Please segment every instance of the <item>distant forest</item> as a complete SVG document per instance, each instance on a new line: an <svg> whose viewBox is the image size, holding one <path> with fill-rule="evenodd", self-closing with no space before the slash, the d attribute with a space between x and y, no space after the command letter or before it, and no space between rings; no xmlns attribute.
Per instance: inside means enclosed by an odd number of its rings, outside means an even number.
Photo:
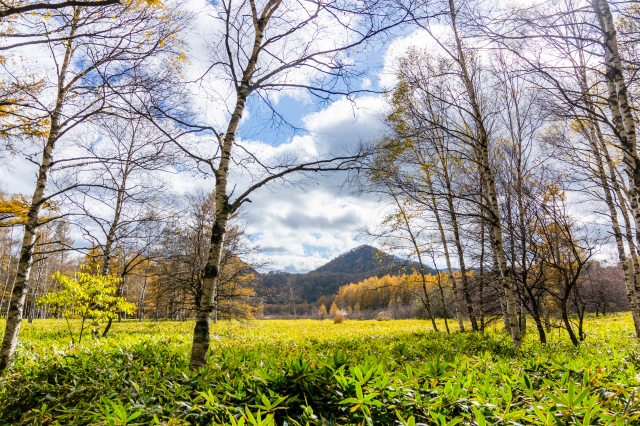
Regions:
<svg viewBox="0 0 640 426"><path fill-rule="evenodd" d="M262 287L266 290L271 289L286 289L290 286L294 289L296 301L308 303L314 302L322 296L328 296L335 295L341 286L362 281L372 276L411 274L417 266L415 262L402 259L388 254L371 246L364 245L353 249L335 258L319 268L304 274L293 274L285 272L271 272L258 275ZM282 304L282 299L288 301L290 296L286 295L272 302ZM434 273L435 269L425 268L426 273Z"/></svg>

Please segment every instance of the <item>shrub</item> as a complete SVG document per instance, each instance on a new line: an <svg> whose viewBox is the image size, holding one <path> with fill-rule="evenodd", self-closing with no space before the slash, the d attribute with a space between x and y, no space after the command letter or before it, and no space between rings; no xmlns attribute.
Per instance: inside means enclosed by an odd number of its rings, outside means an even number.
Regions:
<svg viewBox="0 0 640 426"><path fill-rule="evenodd" d="M71 277L64 276L58 271L53 277L62 288L60 291L47 293L36 301L38 305L47 305L55 312L61 315L66 321L72 343L75 343L74 334L69 320L76 318L82 319L77 342L81 343L87 320L91 321L92 333L97 334L98 326L100 321L118 318L118 312L133 314L136 308L135 304L127 302L125 297L116 296L119 279L108 275L94 274L81 272L77 272Z"/></svg>
<svg viewBox="0 0 640 426"><path fill-rule="evenodd" d="M340 310L335 314L334 319L334 324L339 324L344 322L347 314L348 313L343 310Z"/></svg>

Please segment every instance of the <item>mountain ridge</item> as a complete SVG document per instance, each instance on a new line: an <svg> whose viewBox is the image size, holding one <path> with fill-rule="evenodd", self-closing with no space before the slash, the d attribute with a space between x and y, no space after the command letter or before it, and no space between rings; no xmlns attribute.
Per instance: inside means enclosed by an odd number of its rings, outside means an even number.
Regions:
<svg viewBox="0 0 640 426"><path fill-rule="evenodd" d="M291 292L295 291L298 298L305 302L313 302L322 296L327 296L335 294L341 286L362 281L373 276L396 275L411 273L413 268L418 265L414 262L407 262L370 245L361 245L337 256L323 265L311 271L301 274L294 274L282 271L274 271L263 274L257 274L263 288L267 290L272 290L282 289ZM426 272L431 273L436 271L431 268L426 268Z"/></svg>

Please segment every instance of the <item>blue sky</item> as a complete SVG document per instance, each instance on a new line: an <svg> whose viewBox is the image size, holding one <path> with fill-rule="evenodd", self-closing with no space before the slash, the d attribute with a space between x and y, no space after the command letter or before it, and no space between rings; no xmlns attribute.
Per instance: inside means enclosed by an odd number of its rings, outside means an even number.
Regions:
<svg viewBox="0 0 640 426"><path fill-rule="evenodd" d="M244 212L250 240L262 249L261 259L269 262L268 269L304 272L317 268L332 258L361 244L369 242L359 237L361 228L378 220L382 207L375 200L351 196L348 189L341 187L344 176L335 175L321 178L302 187L295 187L276 185L259 190L251 196L252 203L247 205ZM339 96L324 104L318 105L299 93L280 95L275 105L278 112L291 124L306 130L295 132L286 127L265 126L270 114L256 96L248 105L248 118L243 121L239 134L241 141L272 155L289 150L292 152L317 149L321 152L335 152L361 140L367 140L379 134L384 113L384 102L380 95L368 93L356 96L354 103ZM397 38L392 44L374 46L359 54L363 66L368 69L366 80L354 81L354 87L367 87L375 89L393 84L391 64L393 56L413 44L424 44L424 34L413 34ZM10 192L32 193L35 171L34 166L21 158L16 158L10 169L4 172L0 184L3 190ZM213 180L188 173L167 176L168 186L178 193L183 194L199 190L213 190ZM202 38L197 35L208 25L206 15L198 14L191 42L189 73L196 74L203 63L197 59L203 57ZM218 115L223 106L201 99L196 99L207 114ZM246 176L234 175L233 179L239 190L247 184ZM22 52L35 59L43 52Z"/></svg>

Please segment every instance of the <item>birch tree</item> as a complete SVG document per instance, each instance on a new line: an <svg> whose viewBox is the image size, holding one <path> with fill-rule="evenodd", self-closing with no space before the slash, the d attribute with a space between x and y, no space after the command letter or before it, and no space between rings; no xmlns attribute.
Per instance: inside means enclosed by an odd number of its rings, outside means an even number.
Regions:
<svg viewBox="0 0 640 426"><path fill-rule="evenodd" d="M548 97L544 110L574 130L561 130L553 139L556 146L563 149L565 163L581 176L582 181L576 183L588 194L595 195L606 207L620 262L624 271L627 292L637 334L640 315L637 300L639 276L637 244L637 223L633 200L636 196L637 156L635 145L635 128L628 99L629 95L612 14L607 2L587 2L571 1L557 4L548 3L525 8L510 16L510 29L516 24L520 28L512 33L497 32L504 46L523 60L523 72L536 74L539 78L536 84ZM615 159L618 155L622 158L627 184L616 175ZM580 135L580 140L567 135L572 131ZM594 194L593 187L600 188ZM622 111L626 111L626 120Z"/></svg>
<svg viewBox="0 0 640 426"><path fill-rule="evenodd" d="M192 370L204 366L209 348L211 318L216 309L220 266L229 218L245 203L252 192L268 184L295 173L322 172L348 169L359 155L325 156L300 156L298 152L271 162L260 158L239 140L241 121L247 111L249 99L262 100L265 107L274 106L268 100L270 94L287 90L300 90L326 101L355 93L350 82L363 74L348 52L363 48L371 41L380 37L404 21L407 13L391 9L392 4L383 1L365 2L299 2L284 0L245 1L223 1L211 7L213 34L207 37L211 53L206 66L207 72L198 79L202 88L208 87L210 99L223 104L227 112L219 123L181 115L159 102L146 110L149 116L163 118L162 127L169 123L178 124L180 137L174 137L175 143L215 179L215 217L212 229L207 263L203 275L202 296L197 312L190 364ZM246 189L235 191L230 179L235 164L251 176L251 182ZM203 132L213 136L207 150L194 150L183 136ZM227 89L221 88L219 84L227 84ZM275 118L281 116L273 109Z"/></svg>
<svg viewBox="0 0 640 426"><path fill-rule="evenodd" d="M176 22L170 22L164 12L151 7L133 8L126 6L112 6L103 8L61 10L50 16L36 14L28 18L31 25L40 27L48 40L46 47L50 66L42 96L31 98L25 111L37 121L42 119L48 124L42 139L35 140L30 150L25 149L25 155L38 169L34 192L30 200L14 288L0 354L0 370L7 368L12 362L18 337L36 237L40 214L43 204L60 194L48 191L48 184L54 168L73 165L73 159L56 158L55 154L70 137L74 128L107 111L113 96L110 86L131 84L131 80L125 77L157 55L164 54L169 55L176 54L176 44L171 41L180 27ZM55 33L48 33L47 28L52 24L55 28ZM118 14L119 20L111 19Z"/></svg>

